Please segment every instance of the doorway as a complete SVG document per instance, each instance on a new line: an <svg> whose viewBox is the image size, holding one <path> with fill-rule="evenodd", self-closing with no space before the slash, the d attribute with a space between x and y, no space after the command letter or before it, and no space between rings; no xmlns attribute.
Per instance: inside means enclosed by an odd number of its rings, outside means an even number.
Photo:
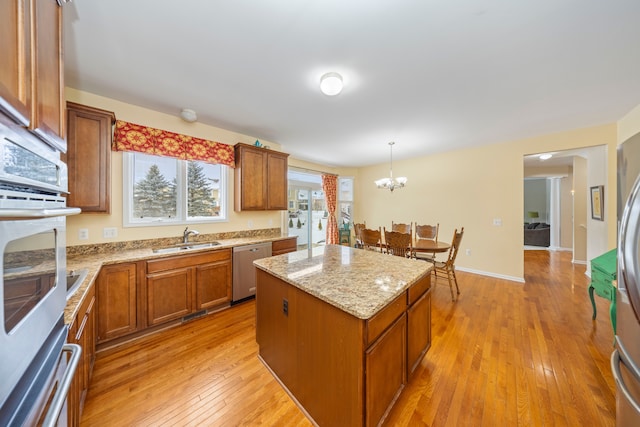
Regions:
<svg viewBox="0 0 640 427"><path fill-rule="evenodd" d="M289 236L297 236L298 250L309 249L326 244L326 225L328 218L325 198L321 182L321 174L317 174L289 169L288 176L289 185L288 194L288 216L287 223Z"/></svg>

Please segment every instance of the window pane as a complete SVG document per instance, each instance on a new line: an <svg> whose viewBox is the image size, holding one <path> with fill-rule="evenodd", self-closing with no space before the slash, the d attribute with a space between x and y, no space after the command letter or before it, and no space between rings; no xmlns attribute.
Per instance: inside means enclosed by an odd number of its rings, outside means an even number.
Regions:
<svg viewBox="0 0 640 427"><path fill-rule="evenodd" d="M339 178L339 200L344 201L353 201L353 178Z"/></svg>
<svg viewBox="0 0 640 427"><path fill-rule="evenodd" d="M189 161L187 174L187 215L189 218L198 217L219 217L220 213L221 183L221 166L201 162Z"/></svg>
<svg viewBox="0 0 640 427"><path fill-rule="evenodd" d="M134 160L133 218L175 218L177 205L176 187L177 183L177 159L135 153Z"/></svg>

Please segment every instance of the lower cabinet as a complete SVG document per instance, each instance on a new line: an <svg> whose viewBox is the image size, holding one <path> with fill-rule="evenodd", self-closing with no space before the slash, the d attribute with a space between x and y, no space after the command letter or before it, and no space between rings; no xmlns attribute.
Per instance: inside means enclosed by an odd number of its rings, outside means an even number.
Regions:
<svg viewBox="0 0 640 427"><path fill-rule="evenodd" d="M80 305L78 313L70 326L68 337L68 342L78 344L82 349L82 353L68 396L68 426L76 426L80 425L81 413L89 386L95 360L96 348L96 333L95 286L91 285Z"/></svg>
<svg viewBox="0 0 640 427"><path fill-rule="evenodd" d="M292 236L294 237L289 237L284 239L278 240L272 242L272 256L274 256L296 251L297 249L297 236Z"/></svg>
<svg viewBox="0 0 640 427"><path fill-rule="evenodd" d="M430 273L426 275L369 319L360 319L302 290L263 270L257 269L256 334L260 357L317 425L375 426L383 422L408 380L409 375L421 361L430 345Z"/></svg>
<svg viewBox="0 0 640 427"><path fill-rule="evenodd" d="M102 267L96 282L97 292L97 339L99 343L138 331L137 263L122 263Z"/></svg>
<svg viewBox="0 0 640 427"><path fill-rule="evenodd" d="M408 291L407 328L407 374L409 378L423 359L431 344L431 296L430 275L415 283Z"/></svg>
<svg viewBox="0 0 640 427"><path fill-rule="evenodd" d="M232 266L231 249L226 249L199 254L178 256L147 261L147 278L146 282L147 302L147 324L151 326L181 318L192 313L231 302Z"/></svg>

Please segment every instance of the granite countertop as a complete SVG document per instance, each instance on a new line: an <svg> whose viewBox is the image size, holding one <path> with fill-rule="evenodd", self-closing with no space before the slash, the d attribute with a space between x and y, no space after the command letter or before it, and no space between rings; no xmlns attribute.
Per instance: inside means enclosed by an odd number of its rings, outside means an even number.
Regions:
<svg viewBox="0 0 640 427"><path fill-rule="evenodd" d="M254 265L296 287L360 319L369 319L426 274L430 273L432 265L421 260L410 259L337 245L327 245L314 249L310 257L307 251L300 251L254 261Z"/></svg>
<svg viewBox="0 0 640 427"><path fill-rule="evenodd" d="M128 242L120 242L115 246L86 246L81 248L71 247L67 249L67 271L76 271L85 269L89 272L83 282L68 300L64 312L64 319L66 324L70 324L76 315L80 304L90 287L95 281L102 265L114 264L124 262L132 262L149 259L164 258L192 254L205 251L228 249L235 247L258 243L275 241L293 237L279 233L274 233L250 235L245 237L219 238L211 238L207 236L198 236L198 239L192 239L191 243L195 244L213 241L220 242L217 246L166 253L154 253L152 248L176 245L176 241L164 239L150 240L147 247L137 247L136 241Z"/></svg>

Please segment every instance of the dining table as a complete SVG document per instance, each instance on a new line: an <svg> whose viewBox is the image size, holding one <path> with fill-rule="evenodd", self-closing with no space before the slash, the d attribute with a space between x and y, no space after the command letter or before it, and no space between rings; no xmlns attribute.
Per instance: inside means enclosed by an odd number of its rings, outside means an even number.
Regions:
<svg viewBox="0 0 640 427"><path fill-rule="evenodd" d="M414 239L412 244L412 248L414 252L427 253L440 253L447 252L451 248L451 244L444 242L435 240L427 239Z"/></svg>

